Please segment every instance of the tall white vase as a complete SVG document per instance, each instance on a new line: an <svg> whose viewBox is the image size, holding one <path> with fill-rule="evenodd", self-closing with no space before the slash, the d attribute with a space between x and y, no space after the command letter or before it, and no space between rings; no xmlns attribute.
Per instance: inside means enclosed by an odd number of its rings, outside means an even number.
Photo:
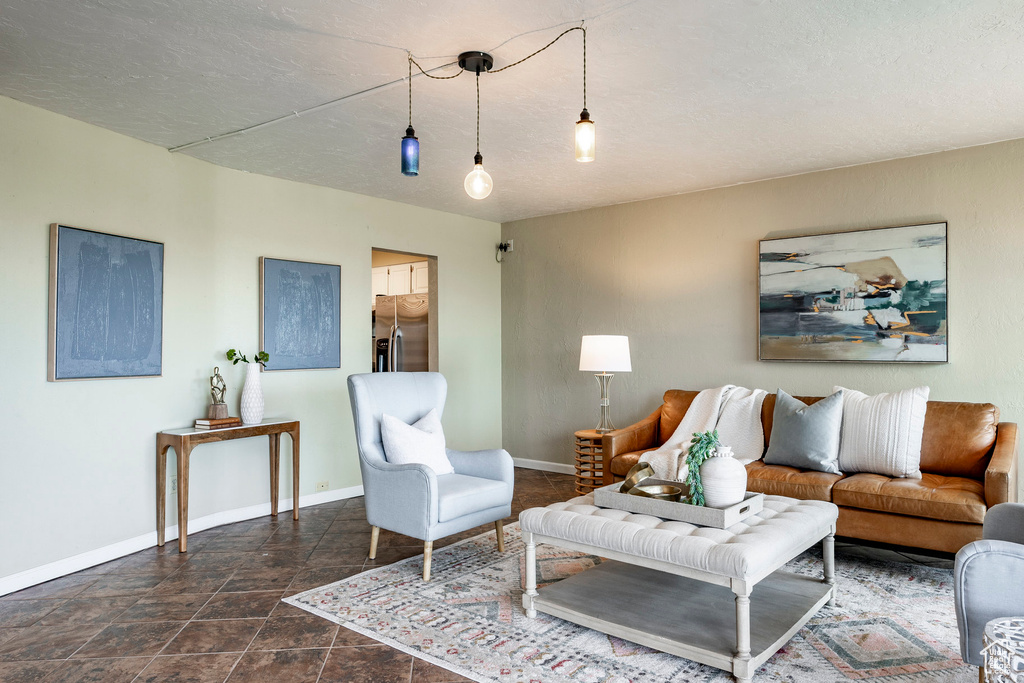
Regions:
<svg viewBox="0 0 1024 683"><path fill-rule="evenodd" d="M700 468L700 476L704 491L705 505L709 507L720 508L728 507L742 501L745 496L747 480L746 467L732 456L731 448L725 447L719 447L714 454L703 463Z"/></svg>
<svg viewBox="0 0 1024 683"><path fill-rule="evenodd" d="M256 424L262 421L264 413L264 400L260 378L260 365L256 363L249 363L241 396L240 409L240 416L244 424Z"/></svg>

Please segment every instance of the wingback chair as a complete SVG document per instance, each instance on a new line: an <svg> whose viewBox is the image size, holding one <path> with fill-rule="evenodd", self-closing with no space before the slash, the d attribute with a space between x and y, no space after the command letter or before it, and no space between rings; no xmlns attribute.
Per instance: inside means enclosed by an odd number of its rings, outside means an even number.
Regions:
<svg viewBox="0 0 1024 683"><path fill-rule="evenodd" d="M988 621L1002 617L1024 617L1024 503L1003 503L994 506L986 513L983 526L983 540L973 542L963 547L956 555L954 578L955 608L960 637L961 655L965 663L980 667L984 665L982 650L984 628Z"/></svg>
<svg viewBox="0 0 1024 683"><path fill-rule="evenodd" d="M512 457L502 449L467 452L445 449L455 473L439 475L423 464L388 464L382 444L381 417L385 413L411 425L435 407L439 415L443 411L447 390L446 379L440 373L410 372L382 372L348 376L348 383L364 490L367 521L372 526L369 557L375 558L380 527L424 541L423 580L430 580L433 541L493 521L496 530L498 550L504 552L503 519L511 515L514 474Z"/></svg>

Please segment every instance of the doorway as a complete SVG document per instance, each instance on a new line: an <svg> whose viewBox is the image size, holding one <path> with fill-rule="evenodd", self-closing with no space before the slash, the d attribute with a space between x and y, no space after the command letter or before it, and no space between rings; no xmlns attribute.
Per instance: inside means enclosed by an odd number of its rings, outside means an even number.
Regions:
<svg viewBox="0 0 1024 683"><path fill-rule="evenodd" d="M371 371L438 371L437 256L374 248L371 251L371 330L372 338Z"/></svg>

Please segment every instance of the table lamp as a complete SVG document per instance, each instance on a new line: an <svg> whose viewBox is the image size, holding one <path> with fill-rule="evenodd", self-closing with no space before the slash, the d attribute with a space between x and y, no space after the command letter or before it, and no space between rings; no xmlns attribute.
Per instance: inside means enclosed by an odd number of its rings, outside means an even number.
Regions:
<svg viewBox="0 0 1024 683"><path fill-rule="evenodd" d="M600 421L595 430L600 433L606 433L615 429L610 420L608 387L614 372L631 372L631 366L628 337L613 335L584 335L582 340L579 370L594 372L601 388Z"/></svg>

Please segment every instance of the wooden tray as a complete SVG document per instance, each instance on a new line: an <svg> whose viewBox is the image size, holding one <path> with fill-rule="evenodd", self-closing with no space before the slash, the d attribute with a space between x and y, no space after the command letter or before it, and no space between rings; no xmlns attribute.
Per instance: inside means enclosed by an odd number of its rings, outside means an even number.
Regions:
<svg viewBox="0 0 1024 683"><path fill-rule="evenodd" d="M763 510L764 493L747 492L743 501L727 508L717 508L697 506L682 502L667 501L620 493L621 482L596 489L594 493L594 504L600 507L616 509L704 526L725 529ZM643 480L642 485L671 485L686 489L682 482L664 480L651 477Z"/></svg>

